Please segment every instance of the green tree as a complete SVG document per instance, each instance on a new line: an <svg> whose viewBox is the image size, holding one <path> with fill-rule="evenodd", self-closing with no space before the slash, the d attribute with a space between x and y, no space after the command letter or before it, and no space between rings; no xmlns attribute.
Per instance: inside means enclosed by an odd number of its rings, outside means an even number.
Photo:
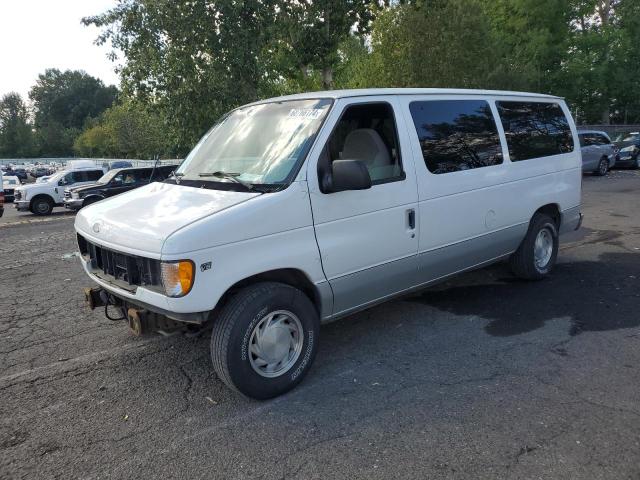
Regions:
<svg viewBox="0 0 640 480"><path fill-rule="evenodd" d="M569 38L569 24L571 17L571 0L481 0L481 4L491 25L496 48L492 61L503 65L502 87L514 90L526 90L538 92L551 92L557 86L557 77L566 58Z"/></svg>
<svg viewBox="0 0 640 480"><path fill-rule="evenodd" d="M358 59L359 65L351 79L349 86L366 87L485 87L490 84L495 84L499 77L494 54L496 47L488 20L477 2L470 0L440 0L414 4L396 5L382 12L374 22L371 40L372 53L367 60Z"/></svg>
<svg viewBox="0 0 640 480"><path fill-rule="evenodd" d="M592 123L610 123L617 109L623 109L628 114L627 104L633 103L637 104L637 91L639 70L634 60L638 60L638 42L633 47L634 39L633 26L637 24L637 18L632 18L640 13L637 2L606 0L573 0L568 53L562 69L562 77L557 86L557 91L569 98L581 121ZM623 5L627 6L623 16Z"/></svg>
<svg viewBox="0 0 640 480"><path fill-rule="evenodd" d="M74 142L74 150L77 155L90 157L133 158L149 159L158 156L167 156L171 154L171 149L165 133L165 126L161 117L156 113L151 112L142 105L131 102L127 102L112 107L103 113L100 118L86 129Z"/></svg>
<svg viewBox="0 0 640 480"><path fill-rule="evenodd" d="M39 75L35 85L30 89L29 96L33 104L34 114L34 123L40 154L46 156L63 156L71 154L74 139L80 132L88 118L95 117L99 115L113 103L117 95L117 89L112 86L106 87L102 81L91 76L81 71L74 71L68 70L63 72L57 69L47 69L44 73Z"/></svg>
<svg viewBox="0 0 640 480"><path fill-rule="evenodd" d="M317 85L324 89L334 88L334 75L336 67L341 63L340 46L352 36L357 35L361 36L369 32L372 19L379 5L378 0L315 0L307 2L282 1L278 3L278 14L270 30L269 53L280 59L278 73L289 79L296 79L302 86Z"/></svg>
<svg viewBox="0 0 640 480"><path fill-rule="evenodd" d="M98 42L111 42L113 47L123 52L126 60L121 72L122 87L125 95L156 106L162 111L167 121L174 142L182 152L188 150L219 116L235 106L258 99L265 74L260 57L265 45L267 28L275 18L275 0L233 0L177 2L166 0L118 0L117 5L103 14L83 19L85 24L99 26L103 32Z"/></svg>
<svg viewBox="0 0 640 480"><path fill-rule="evenodd" d="M29 124L29 117L27 108L19 93L10 93L3 96L0 102L0 156L7 158L16 157L28 157L33 155L33 136L31 127Z"/></svg>

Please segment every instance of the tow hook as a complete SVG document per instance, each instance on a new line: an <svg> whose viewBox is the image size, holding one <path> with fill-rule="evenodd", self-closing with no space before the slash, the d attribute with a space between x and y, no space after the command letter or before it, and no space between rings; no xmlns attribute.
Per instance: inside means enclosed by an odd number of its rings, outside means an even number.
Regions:
<svg viewBox="0 0 640 480"><path fill-rule="evenodd" d="M108 296L106 292L100 287L95 287L93 288L84 288L85 301L91 310L106 305L108 301Z"/></svg>
<svg viewBox="0 0 640 480"><path fill-rule="evenodd" d="M127 317L129 326L132 334L138 337L143 335L146 331L148 326L145 318L144 311L133 308L129 308L127 311Z"/></svg>

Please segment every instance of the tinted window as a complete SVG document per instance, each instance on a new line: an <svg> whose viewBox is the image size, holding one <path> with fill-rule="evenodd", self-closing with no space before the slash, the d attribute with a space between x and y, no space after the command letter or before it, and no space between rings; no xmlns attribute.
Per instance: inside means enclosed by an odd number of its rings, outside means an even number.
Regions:
<svg viewBox="0 0 640 480"><path fill-rule="evenodd" d="M580 135L579 133L579 138L581 147L597 145L598 143L596 136L594 134L586 133L581 133Z"/></svg>
<svg viewBox="0 0 640 480"><path fill-rule="evenodd" d="M573 140L568 121L558 103L528 102L517 102L503 101L497 103L499 113L505 133L511 161L518 161L560 154L573 151Z"/></svg>
<svg viewBox="0 0 640 480"><path fill-rule="evenodd" d="M95 171L91 171L87 172L89 181L96 181L100 178L101 178L104 173L102 170L93 170Z"/></svg>
<svg viewBox="0 0 640 480"><path fill-rule="evenodd" d="M490 166L502 163L502 152L497 128L489 104L481 100L446 100L444 101L429 101L411 102L410 108L425 163L430 172L439 174Z"/></svg>
<svg viewBox="0 0 640 480"><path fill-rule="evenodd" d="M93 170L91 171L77 171L71 173L72 178L71 182L75 183L80 182L96 181L102 176L103 172L100 170Z"/></svg>
<svg viewBox="0 0 640 480"><path fill-rule="evenodd" d="M595 136L597 140L597 144L600 145L607 145L611 143L610 139L605 136L601 134L596 134Z"/></svg>
<svg viewBox="0 0 640 480"><path fill-rule="evenodd" d="M177 166L159 166L161 167L157 167L153 175L153 180L156 181L163 180L167 178L170 174L170 173L178 168Z"/></svg>

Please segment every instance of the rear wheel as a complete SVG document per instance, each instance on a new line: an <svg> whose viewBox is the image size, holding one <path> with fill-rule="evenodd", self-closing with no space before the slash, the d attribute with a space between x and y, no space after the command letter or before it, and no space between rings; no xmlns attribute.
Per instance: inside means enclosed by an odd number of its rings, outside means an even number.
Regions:
<svg viewBox="0 0 640 480"><path fill-rule="evenodd" d="M532 219L527 234L518 249L510 259L510 265L513 272L518 277L529 280L538 280L543 278L550 273L556 262L559 244L557 225L549 215L536 213Z"/></svg>
<svg viewBox="0 0 640 480"><path fill-rule="evenodd" d="M609 169L609 165L608 160L606 157L602 157L604 158L601 158L597 168L595 172L594 173L599 176L603 176L606 175Z"/></svg>
<svg viewBox="0 0 640 480"><path fill-rule="evenodd" d="M43 196L41 197L37 197L32 201L30 209L33 214L40 216L48 215L52 212L54 205L50 197Z"/></svg>
<svg viewBox="0 0 640 480"><path fill-rule="evenodd" d="M260 399L267 399L284 393L296 386L306 375L316 355L319 330L319 319L315 307L303 292L288 285L272 282L265 282L246 287L235 294L223 308L214 324L211 342L211 355L214 368L221 380L230 387L249 397Z"/></svg>

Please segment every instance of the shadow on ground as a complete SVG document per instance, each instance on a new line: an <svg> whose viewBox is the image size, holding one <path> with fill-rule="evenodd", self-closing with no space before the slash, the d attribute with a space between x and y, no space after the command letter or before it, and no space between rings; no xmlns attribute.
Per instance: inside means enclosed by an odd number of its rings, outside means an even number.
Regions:
<svg viewBox="0 0 640 480"><path fill-rule="evenodd" d="M508 336L521 334L541 328L549 320L569 317L571 321L570 336L586 331L603 331L640 326L640 254L628 253L608 253L602 255L598 261L590 261L558 264L550 278L537 282L522 281L510 276L505 266L494 267L493 273L498 275L495 283L467 285L428 291L407 299L413 302L419 302L456 315L476 315L491 321L485 328L486 332L495 336Z"/></svg>

